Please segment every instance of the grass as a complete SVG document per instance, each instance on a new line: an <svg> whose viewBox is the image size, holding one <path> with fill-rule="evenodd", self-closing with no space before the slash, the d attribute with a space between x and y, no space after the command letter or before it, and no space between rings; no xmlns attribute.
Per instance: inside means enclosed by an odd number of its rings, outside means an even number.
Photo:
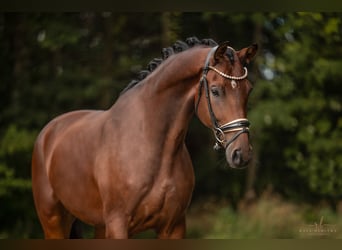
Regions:
<svg viewBox="0 0 342 250"><path fill-rule="evenodd" d="M261 197L258 201L248 204L241 202L236 210L232 209L228 202L222 201L209 200L192 205L189 210L187 218L188 230L187 238L193 238L224 239L278 239L311 238L342 238L342 216L336 213L326 205L322 204L315 207L305 204L297 204L285 201L275 195Z"/></svg>
<svg viewBox="0 0 342 250"><path fill-rule="evenodd" d="M229 202L222 200L217 200L213 198L193 203L190 207L187 214L187 238L196 239L299 239L342 238L342 210L339 214L333 211L328 205L323 203L316 206L305 204L298 204L284 200L276 195L266 195L251 203L240 202L237 209L233 209ZM150 230L134 236L134 238L156 238L155 231ZM337 232L326 232L332 228ZM315 232L318 229L323 232Z"/></svg>

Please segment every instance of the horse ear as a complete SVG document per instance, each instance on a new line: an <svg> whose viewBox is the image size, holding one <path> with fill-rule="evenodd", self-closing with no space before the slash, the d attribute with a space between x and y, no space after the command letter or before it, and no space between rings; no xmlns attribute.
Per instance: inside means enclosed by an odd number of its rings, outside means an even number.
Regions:
<svg viewBox="0 0 342 250"><path fill-rule="evenodd" d="M243 65L247 65L252 61L255 56L258 49L258 45L256 43L252 44L252 45L237 52L238 56L240 60Z"/></svg>
<svg viewBox="0 0 342 250"><path fill-rule="evenodd" d="M217 62L224 57L226 51L228 46L229 46L229 42L228 41L224 41L226 42L221 43L215 51L214 58L216 62Z"/></svg>

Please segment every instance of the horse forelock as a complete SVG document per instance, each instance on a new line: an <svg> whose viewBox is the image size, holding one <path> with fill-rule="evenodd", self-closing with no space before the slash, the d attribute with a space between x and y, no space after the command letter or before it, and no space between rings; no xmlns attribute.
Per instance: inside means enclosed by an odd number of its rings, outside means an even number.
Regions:
<svg viewBox="0 0 342 250"><path fill-rule="evenodd" d="M165 48L162 49L161 53L162 57L160 58L155 58L148 63L147 67L139 72L136 79L133 79L125 88L120 94L120 95L124 93L135 86L144 79L152 72L163 62L168 59L171 55L177 54L181 52L185 51L196 46L206 46L213 47L217 45L217 43L212 39L204 39L200 40L196 37L190 37L185 40L186 41L177 40L172 46Z"/></svg>

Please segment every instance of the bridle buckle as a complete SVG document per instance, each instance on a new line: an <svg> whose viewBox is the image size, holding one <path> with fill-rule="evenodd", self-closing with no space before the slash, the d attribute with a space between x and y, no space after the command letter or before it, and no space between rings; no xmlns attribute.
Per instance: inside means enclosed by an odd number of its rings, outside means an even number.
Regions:
<svg viewBox="0 0 342 250"><path fill-rule="evenodd" d="M223 125L219 127L215 127L214 131L214 135L216 140L214 147L215 150L218 150L222 148L226 148L243 133L245 133L249 134L249 124L250 124L248 120L244 118L240 118L232 121ZM225 138L225 134L227 133L231 133L232 132L236 132L230 140L228 142Z"/></svg>

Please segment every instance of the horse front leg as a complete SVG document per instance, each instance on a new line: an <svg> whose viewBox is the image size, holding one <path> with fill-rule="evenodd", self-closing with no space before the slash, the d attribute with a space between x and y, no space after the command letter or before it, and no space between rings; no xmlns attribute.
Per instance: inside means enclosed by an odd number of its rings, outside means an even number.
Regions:
<svg viewBox="0 0 342 250"><path fill-rule="evenodd" d="M160 239L181 239L185 238L186 232L186 226L185 215L184 217L180 219L178 223L177 223L173 226L171 226L168 224L163 227L159 230L157 232L157 237Z"/></svg>
<svg viewBox="0 0 342 250"><path fill-rule="evenodd" d="M70 232L72 225L74 221L74 218L58 201L55 205L45 209L38 210L40 220L44 231L44 235L45 239L66 239L70 237Z"/></svg>
<svg viewBox="0 0 342 250"><path fill-rule="evenodd" d="M128 222L126 218L126 216L120 214L116 214L111 216L106 220L105 237L108 239L127 239L128 237Z"/></svg>

